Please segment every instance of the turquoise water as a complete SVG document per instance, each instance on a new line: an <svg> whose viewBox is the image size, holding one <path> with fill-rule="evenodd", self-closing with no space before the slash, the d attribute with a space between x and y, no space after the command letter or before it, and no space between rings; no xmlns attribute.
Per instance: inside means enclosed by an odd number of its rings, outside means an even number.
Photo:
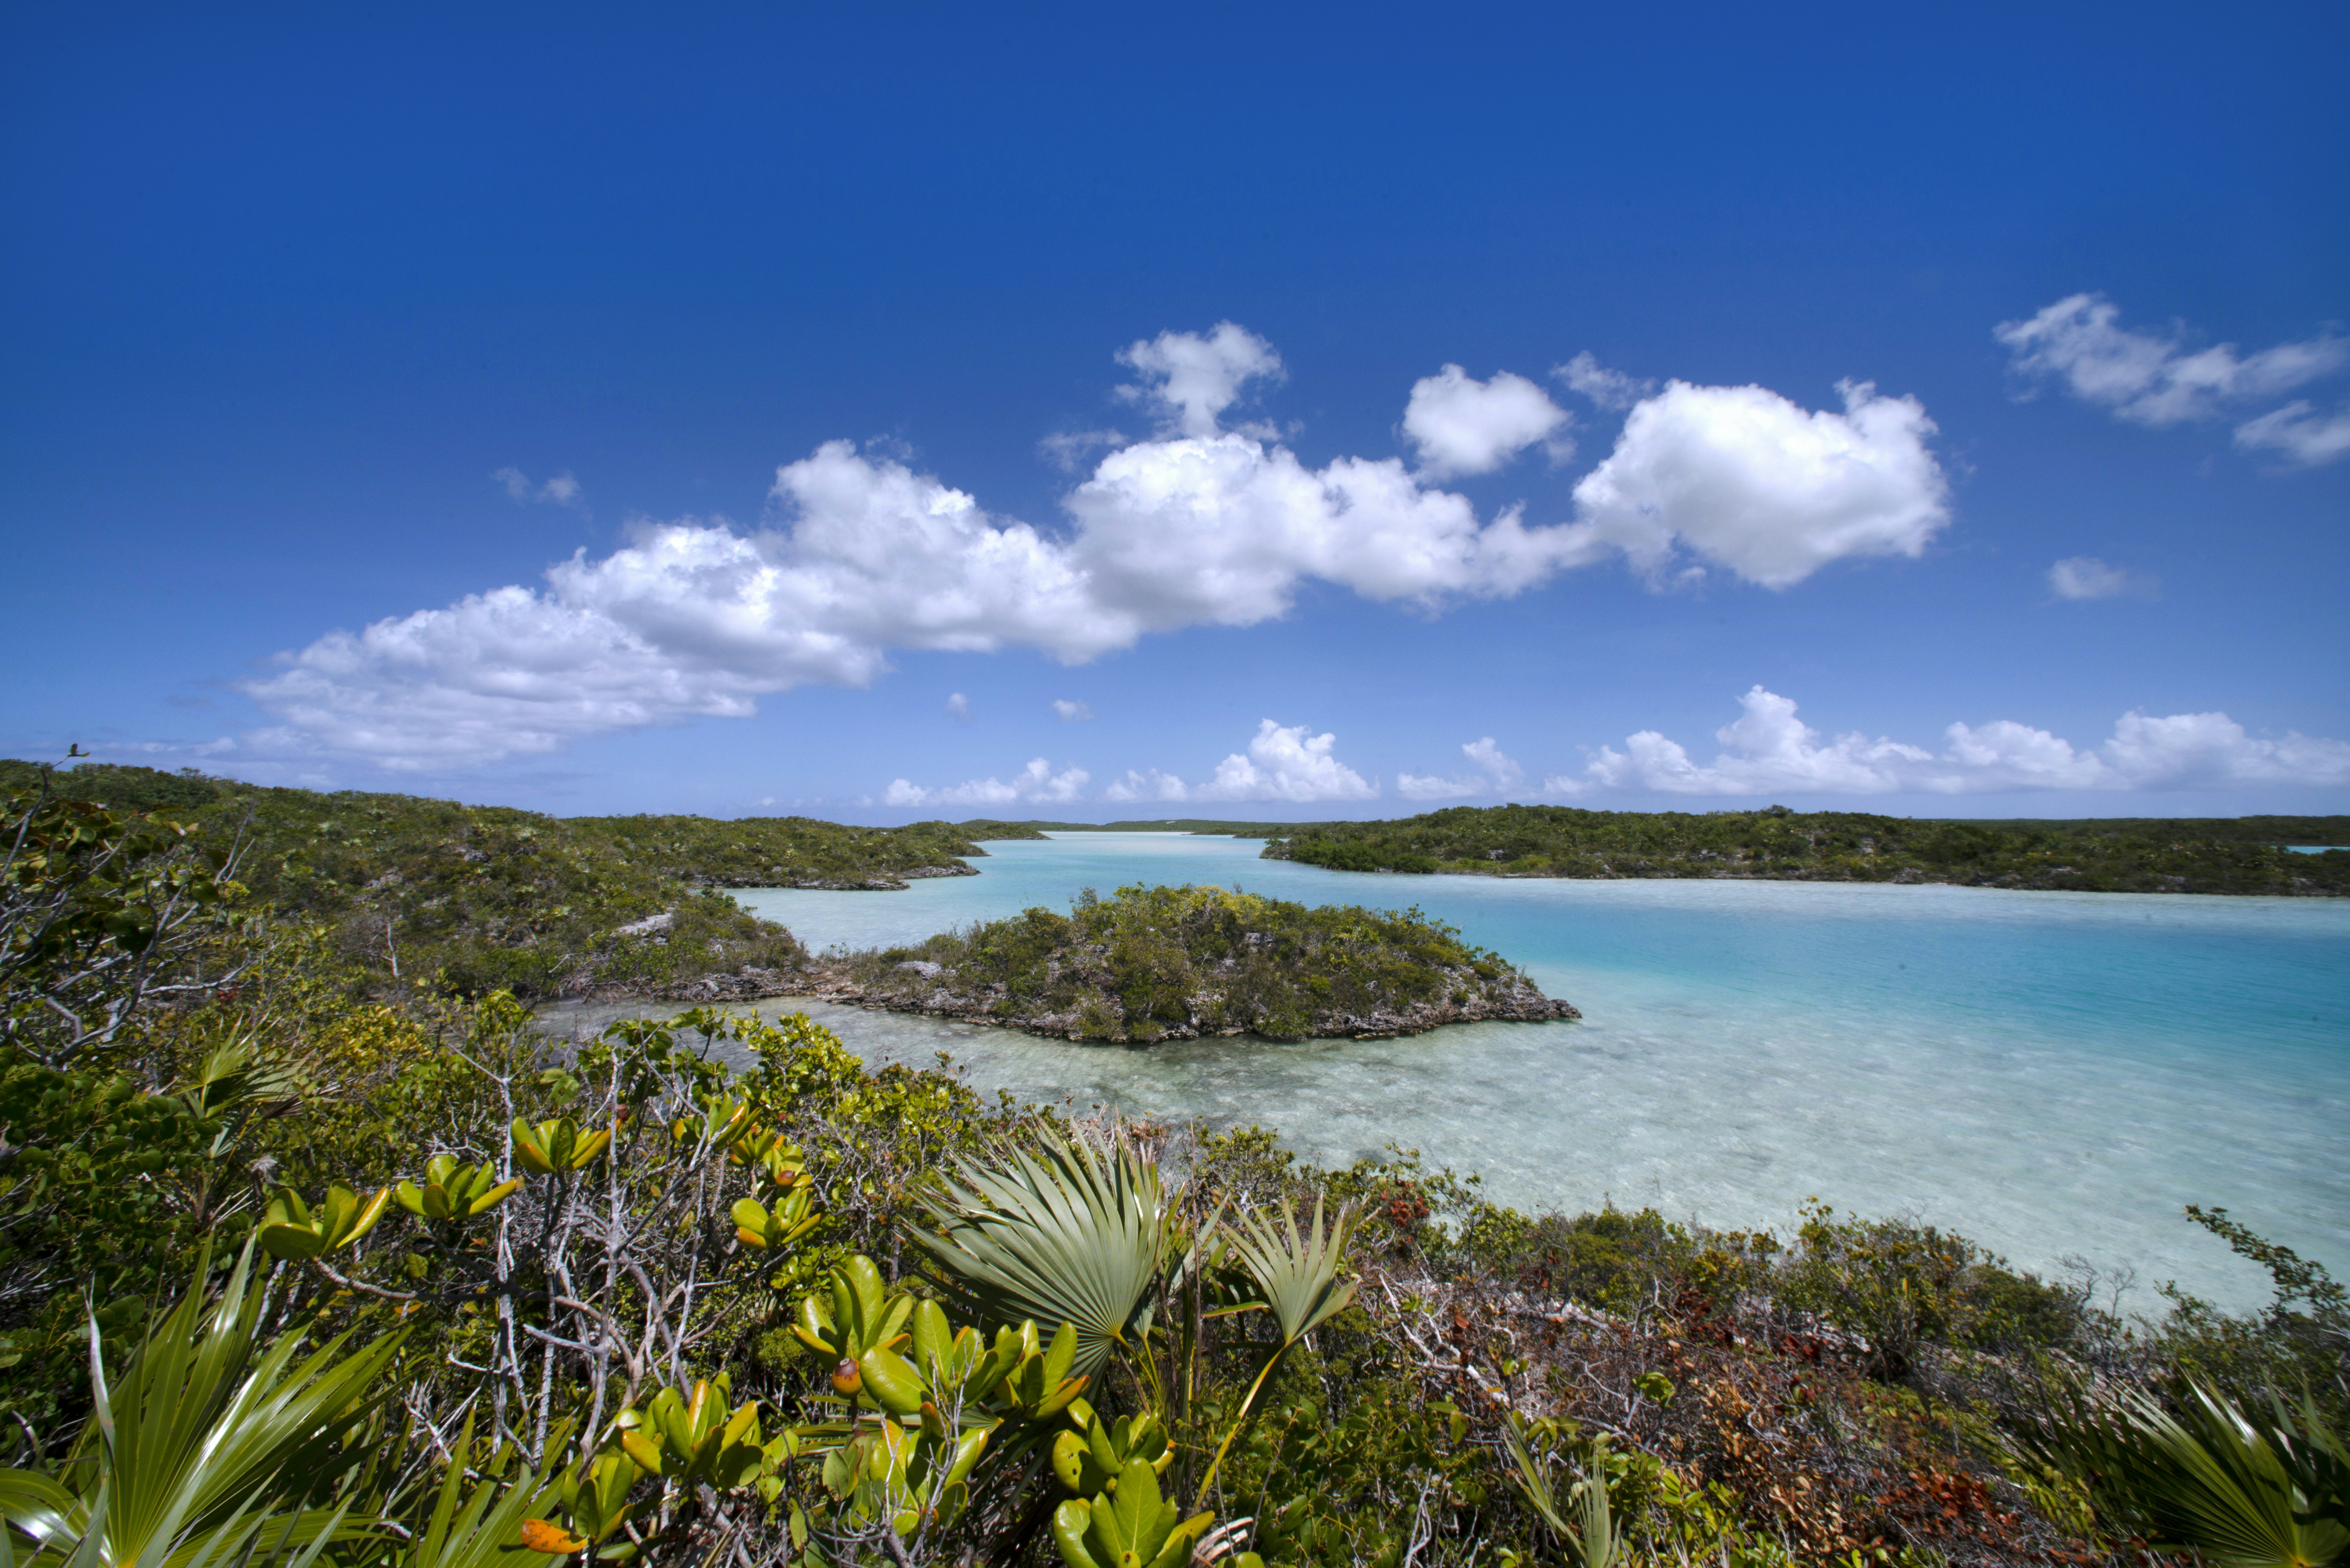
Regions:
<svg viewBox="0 0 2350 1568"><path fill-rule="evenodd" d="M2282 846L2290 852L2310 854L2322 854L2345 846Z"/></svg>
<svg viewBox="0 0 2350 1568"><path fill-rule="evenodd" d="M1474 1025L1389 1042L1190 1042L1143 1049L1079 1045L917 1017L814 1008L868 1058L917 1061L949 1049L981 1088L1157 1115L1274 1126L1307 1158L1340 1163L1395 1143L1485 1179L1493 1196L1529 1208L1644 1203L1720 1225L1786 1227L1807 1196L1865 1213L1906 1212L1966 1231L2025 1266L2054 1271L2070 1258L2140 1280L2125 1306L2158 1310L2151 1285L2166 1279L2241 1306L2264 1295L2264 1278L2178 1215L2185 1202L2226 1206L2240 1220L2350 1273L2350 901L2012 892L1989 889L1727 881L1605 882L1351 875L1256 858L1257 842L1136 834L993 845L978 877L921 882L900 893L743 890L741 900L814 946L885 944L1131 882L1210 882L1308 902L1414 903L1509 957L1586 1012L1582 1023Z"/></svg>

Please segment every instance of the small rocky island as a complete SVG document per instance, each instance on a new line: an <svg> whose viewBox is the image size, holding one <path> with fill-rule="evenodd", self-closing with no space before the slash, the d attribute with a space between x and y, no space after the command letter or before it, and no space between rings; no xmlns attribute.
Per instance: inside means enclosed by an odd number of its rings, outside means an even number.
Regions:
<svg viewBox="0 0 2350 1568"><path fill-rule="evenodd" d="M1499 955L1465 944L1458 931L1412 910L1396 913L1347 906L1310 907L1211 887L1136 887L1104 899L1087 890L1067 917L1045 909L933 937L918 945L827 956L815 966L814 993L833 1002L996 1023L1074 1040L1135 1044L1246 1033L1287 1040L1324 1037L1377 1038L1485 1020L1541 1021L1580 1017L1568 1003L1550 998Z"/></svg>

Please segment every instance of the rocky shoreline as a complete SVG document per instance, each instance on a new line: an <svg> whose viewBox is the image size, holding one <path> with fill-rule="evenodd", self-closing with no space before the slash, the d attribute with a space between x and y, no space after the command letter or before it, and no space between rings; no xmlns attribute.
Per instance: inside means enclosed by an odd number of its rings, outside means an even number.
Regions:
<svg viewBox="0 0 2350 1568"><path fill-rule="evenodd" d="M1054 1010L1021 1007L1002 983L959 991L939 963L904 960L891 972L908 977L902 984L868 985L847 972L823 970L799 982L806 993L828 1002L1014 1027L1029 1033L1074 1041L1136 1042L1119 998L1101 991L1087 1000L1095 1005ZM1442 997L1352 1013L1335 1009L1314 1014L1302 1032L1275 1037L1379 1039L1426 1033L1445 1025L1492 1021L1534 1022L1580 1019L1573 1004L1544 995L1526 978L1512 973L1490 981L1465 966L1445 971L1451 989ZM1211 1023L1222 996L1207 991L1186 999L1184 1020L1160 1022L1155 1040L1234 1037L1259 1031Z"/></svg>
<svg viewBox="0 0 2350 1568"><path fill-rule="evenodd" d="M855 878L806 877L787 877L772 875L753 877L689 878L689 886L711 889L785 888L804 890L905 890L911 880L981 875L979 869L959 860L935 865L919 865Z"/></svg>

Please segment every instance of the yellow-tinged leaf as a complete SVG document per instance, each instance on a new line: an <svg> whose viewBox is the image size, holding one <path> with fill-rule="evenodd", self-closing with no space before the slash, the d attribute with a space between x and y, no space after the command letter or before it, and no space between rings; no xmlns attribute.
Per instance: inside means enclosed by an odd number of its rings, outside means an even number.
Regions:
<svg viewBox="0 0 2350 1568"><path fill-rule="evenodd" d="M478 1215L505 1200L522 1185L521 1178L515 1178L495 1187L472 1200L465 1211L469 1217Z"/></svg>

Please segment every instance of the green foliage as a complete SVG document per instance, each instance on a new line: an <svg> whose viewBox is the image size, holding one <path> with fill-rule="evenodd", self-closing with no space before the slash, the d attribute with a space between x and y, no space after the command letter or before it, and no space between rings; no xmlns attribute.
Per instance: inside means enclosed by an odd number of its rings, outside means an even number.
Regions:
<svg viewBox="0 0 2350 1568"><path fill-rule="evenodd" d="M342 1530L347 1511L306 1505L359 1459L353 1446L386 1391L377 1386L400 1348L401 1334L381 1334L345 1355L348 1335L338 1336L296 1365L300 1331L284 1332L264 1349L258 1343L264 1293L250 1271L250 1248L233 1269L216 1304L205 1312L210 1249L201 1249L191 1283L175 1306L159 1318L117 1377L104 1373L99 1324L88 1326L94 1415L55 1477L11 1470L0 1484L0 1509L47 1554L98 1568L178 1568L233 1558L257 1546L308 1545Z"/></svg>
<svg viewBox="0 0 2350 1568"><path fill-rule="evenodd" d="M2162 1350L2185 1374L2248 1407L2259 1406L2273 1389L2311 1390L2324 1418L2338 1428L2350 1420L2350 1297L2323 1265L2257 1235L2228 1217L2228 1210L2190 1205L2184 1210L2188 1218L2229 1243L2230 1250L2270 1272L2274 1293L2267 1310L2254 1317L2228 1314L2170 1284L2161 1287L2173 1310L2158 1330Z"/></svg>
<svg viewBox="0 0 2350 1568"><path fill-rule="evenodd" d="M1796 1248L1781 1262L1776 1285L1779 1300L1865 1337L1872 1346L1870 1370L1894 1380L1907 1374L1921 1345L1996 1349L2066 1347L2084 1326L2088 1308L2080 1294L2014 1272L1963 1238L1904 1220L1837 1219L1828 1206L1815 1203L1804 1209Z"/></svg>
<svg viewBox="0 0 2350 1568"><path fill-rule="evenodd" d="M1177 1253L1172 1214L1164 1200L1157 1170L1123 1147L1104 1154L1078 1139L1046 1130L1035 1153L1021 1150L1001 1164L965 1163L925 1208L933 1228L915 1231L911 1237L944 1272L957 1298L983 1321L1008 1323L1032 1320L1047 1331L1074 1330L1074 1372L1082 1377L1098 1374L1115 1349L1133 1353L1147 1333L1164 1278Z"/></svg>
<svg viewBox="0 0 2350 1568"><path fill-rule="evenodd" d="M1548 1017L1561 1013L1501 958L1463 942L1458 931L1413 909L1395 913L1347 906L1309 907L1210 887L1136 887L1104 900L1087 892L1066 916L1040 908L904 947L853 955L841 965L868 1003L955 1013L1081 1038L1139 1043L1245 1031L1284 1039L1425 1027L1451 1019L1476 1016Z"/></svg>
<svg viewBox="0 0 2350 1568"><path fill-rule="evenodd" d="M702 887L900 888L908 877L969 874L962 859L986 855L970 834L939 820L894 828L868 828L799 817L754 817L723 820L678 815L566 818L562 826L573 835L608 846L632 865L690 885Z"/></svg>
<svg viewBox="0 0 2350 1568"><path fill-rule="evenodd" d="M418 986L469 998L504 990L528 1000L563 995L732 997L775 993L808 957L789 934L748 914L714 888L742 886L904 887L907 876L965 874L982 848L940 822L872 830L794 818L607 817L573 819L399 795L267 788L196 775L93 764L55 774L49 800L34 813L46 774L33 764L0 761L0 787L17 792L7 823L25 841L5 876L76 890L52 917L8 924L5 888L0 888L0 979L25 943L78 943L89 956L131 966L154 932L186 921L201 898L250 897L281 920L318 922L332 930L339 957L379 992L396 995ZM230 846L239 846L234 887L221 875ZM117 886L124 867L136 866L140 881ZM52 977L77 973L43 958ZM126 994L104 979L109 998Z"/></svg>
<svg viewBox="0 0 2350 1568"><path fill-rule="evenodd" d="M224 849L203 850L190 826L163 815L120 814L59 793L53 770L16 764L0 796L0 1052L53 1068L70 1067L115 1044L146 1005L198 992L233 979L244 889L234 878L234 857Z"/></svg>
<svg viewBox="0 0 2350 1568"><path fill-rule="evenodd" d="M1125 1469L1114 1491L1107 1490L1090 1499L1075 1499L1060 1503L1053 1518L1055 1542L1066 1568L1177 1568L1192 1561L1194 1547L1215 1520L1211 1512L1182 1518L1181 1510L1160 1493L1156 1472L1148 1461L1137 1459Z"/></svg>
<svg viewBox="0 0 2350 1568"><path fill-rule="evenodd" d="M2015 1427L2015 1449L2025 1462L2070 1477L2092 1497L2101 1521L2116 1536L2139 1535L2232 1568L2310 1568L2350 1560L2350 1445L2309 1403L2296 1412L2273 1396L2258 1416L2189 1381L2167 1402L2141 1391L2094 1393L2076 1377L2059 1376L2052 1403Z"/></svg>
<svg viewBox="0 0 2350 1568"><path fill-rule="evenodd" d="M1843 812L1795 813L1782 807L1701 814L1598 812L1572 807L1513 805L1488 808L1455 807L1399 821L1315 824L1283 829L1242 828L1253 836L1273 836L1263 855L1340 870L1592 877L1734 877L1856 881L1932 881L2065 890L2263 894L2350 894L2350 854L2295 855L2280 844L2350 844L2350 818L1946 822Z"/></svg>

